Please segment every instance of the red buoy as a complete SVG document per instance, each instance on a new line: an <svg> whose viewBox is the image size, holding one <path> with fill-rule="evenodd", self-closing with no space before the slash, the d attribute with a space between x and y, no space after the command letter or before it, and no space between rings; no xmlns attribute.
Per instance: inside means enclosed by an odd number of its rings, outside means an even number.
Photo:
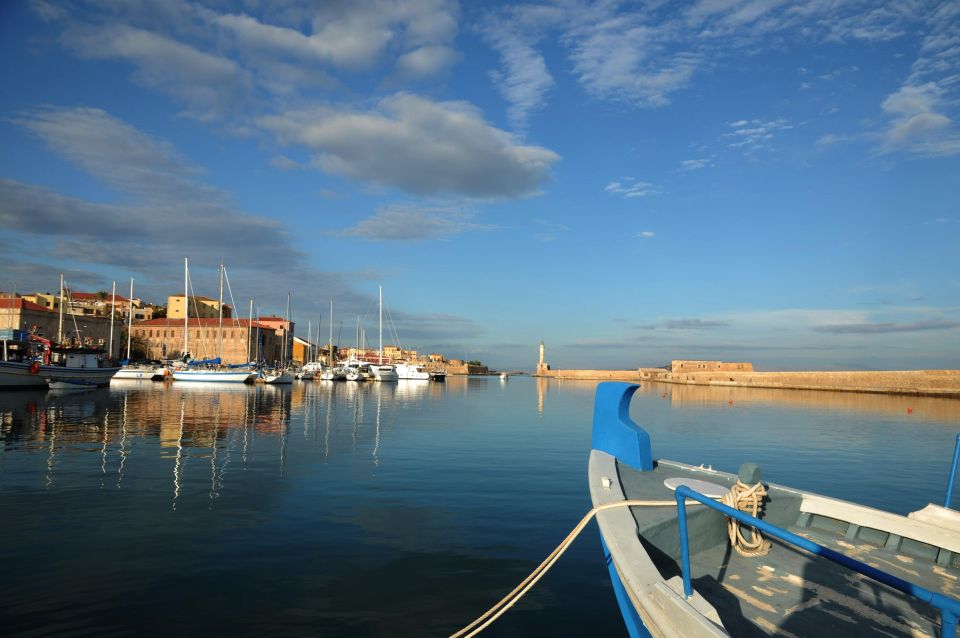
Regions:
<svg viewBox="0 0 960 638"><path fill-rule="evenodd" d="M39 366L38 362L34 361L31 365L28 371L32 374L37 374L39 371Z"/></svg>

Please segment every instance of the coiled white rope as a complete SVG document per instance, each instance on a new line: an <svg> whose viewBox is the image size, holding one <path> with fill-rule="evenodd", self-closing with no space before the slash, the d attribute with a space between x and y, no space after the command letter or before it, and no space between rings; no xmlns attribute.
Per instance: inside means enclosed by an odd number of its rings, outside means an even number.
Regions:
<svg viewBox="0 0 960 638"><path fill-rule="evenodd" d="M756 518L759 512L763 498L767 493L762 483L758 482L752 486L747 485L738 480L730 491L721 498L722 503L734 509L746 512ZM740 555L747 557L756 557L765 555L770 551L772 544L763 538L757 528L749 527L752 533L750 541L745 537L740 522L727 516L728 524L728 534L731 545Z"/></svg>
<svg viewBox="0 0 960 638"><path fill-rule="evenodd" d="M497 603L471 623L449 637L452 638L469 638L478 634L495 621L523 597L558 560L596 514L602 511L622 507L639 506L644 507L667 506L676 506L677 500L625 500L596 506L588 512L567 536L529 576ZM702 505L698 502L687 498L685 505Z"/></svg>

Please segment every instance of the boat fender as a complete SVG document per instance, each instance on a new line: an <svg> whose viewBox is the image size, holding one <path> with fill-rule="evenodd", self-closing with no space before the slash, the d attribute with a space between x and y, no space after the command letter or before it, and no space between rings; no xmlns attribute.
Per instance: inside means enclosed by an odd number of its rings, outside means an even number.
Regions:
<svg viewBox="0 0 960 638"><path fill-rule="evenodd" d="M34 361L30 366L29 371L32 374L37 374L39 373L39 369L40 367L38 362Z"/></svg>

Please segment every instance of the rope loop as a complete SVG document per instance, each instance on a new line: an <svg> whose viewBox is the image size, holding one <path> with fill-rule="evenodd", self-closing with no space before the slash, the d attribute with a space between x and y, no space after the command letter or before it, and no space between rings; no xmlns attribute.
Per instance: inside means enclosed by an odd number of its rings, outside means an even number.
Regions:
<svg viewBox="0 0 960 638"><path fill-rule="evenodd" d="M745 512L754 517L758 517L762 504L763 499L767 493L762 483L758 482L752 486L747 485L738 480L730 491L721 498L722 503L734 509ZM740 522L727 516L728 526L728 534L731 545L740 555L747 557L757 557L766 555L773 545L764 539L756 528L750 527L751 535L749 540L745 537Z"/></svg>

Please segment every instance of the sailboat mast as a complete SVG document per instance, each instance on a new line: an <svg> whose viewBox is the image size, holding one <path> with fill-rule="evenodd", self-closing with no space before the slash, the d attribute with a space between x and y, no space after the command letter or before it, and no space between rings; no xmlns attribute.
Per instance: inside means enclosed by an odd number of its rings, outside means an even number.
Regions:
<svg viewBox="0 0 960 638"><path fill-rule="evenodd" d="M312 320L308 320L308 337L307 341L305 359L305 364L311 361L310 355L312 354L311 350L311 346L310 342L312 334Z"/></svg>
<svg viewBox="0 0 960 638"><path fill-rule="evenodd" d="M188 323L189 309L188 286L188 259L186 256L184 259L185 268L184 275L184 301L184 325L183 348L183 354L186 358L188 354L188 334L189 330Z"/></svg>
<svg viewBox="0 0 960 638"><path fill-rule="evenodd" d="M116 289L116 281L113 281L111 301L110 329L109 338L109 357L112 359L114 355L113 346L114 323L115 311Z"/></svg>
<svg viewBox="0 0 960 638"><path fill-rule="evenodd" d="M333 300L331 297L330 304L329 333L328 352L328 361L330 366L333 367L334 364L332 348L333 317Z"/></svg>
<svg viewBox="0 0 960 638"><path fill-rule="evenodd" d="M218 319L218 358L222 358L222 331L223 309L223 293L224 271L224 267L221 261L220 268L219 304L218 305L219 312Z"/></svg>
<svg viewBox="0 0 960 638"><path fill-rule="evenodd" d="M62 333L63 315L64 293L64 278L61 272L60 277L59 311L58 330L57 344L62 344Z"/></svg>
<svg viewBox="0 0 960 638"><path fill-rule="evenodd" d="M249 309L248 331L247 336L247 362L251 361L251 336L252 328L253 306L253 299L250 300Z"/></svg>
<svg viewBox="0 0 960 638"><path fill-rule="evenodd" d="M126 358L129 362L131 351L132 328L133 306L134 278L131 278L130 283L130 296L128 300L129 305L128 310L127 344L126 354Z"/></svg>
<svg viewBox="0 0 960 638"><path fill-rule="evenodd" d="M382 332L382 316L383 312L382 305L382 286L379 286L379 342L378 363L382 364L383 355Z"/></svg>
<svg viewBox="0 0 960 638"><path fill-rule="evenodd" d="M287 347L290 336L290 298L291 296L288 290L286 314L284 318L284 333L283 354L281 362L282 365L286 365L287 357Z"/></svg>

